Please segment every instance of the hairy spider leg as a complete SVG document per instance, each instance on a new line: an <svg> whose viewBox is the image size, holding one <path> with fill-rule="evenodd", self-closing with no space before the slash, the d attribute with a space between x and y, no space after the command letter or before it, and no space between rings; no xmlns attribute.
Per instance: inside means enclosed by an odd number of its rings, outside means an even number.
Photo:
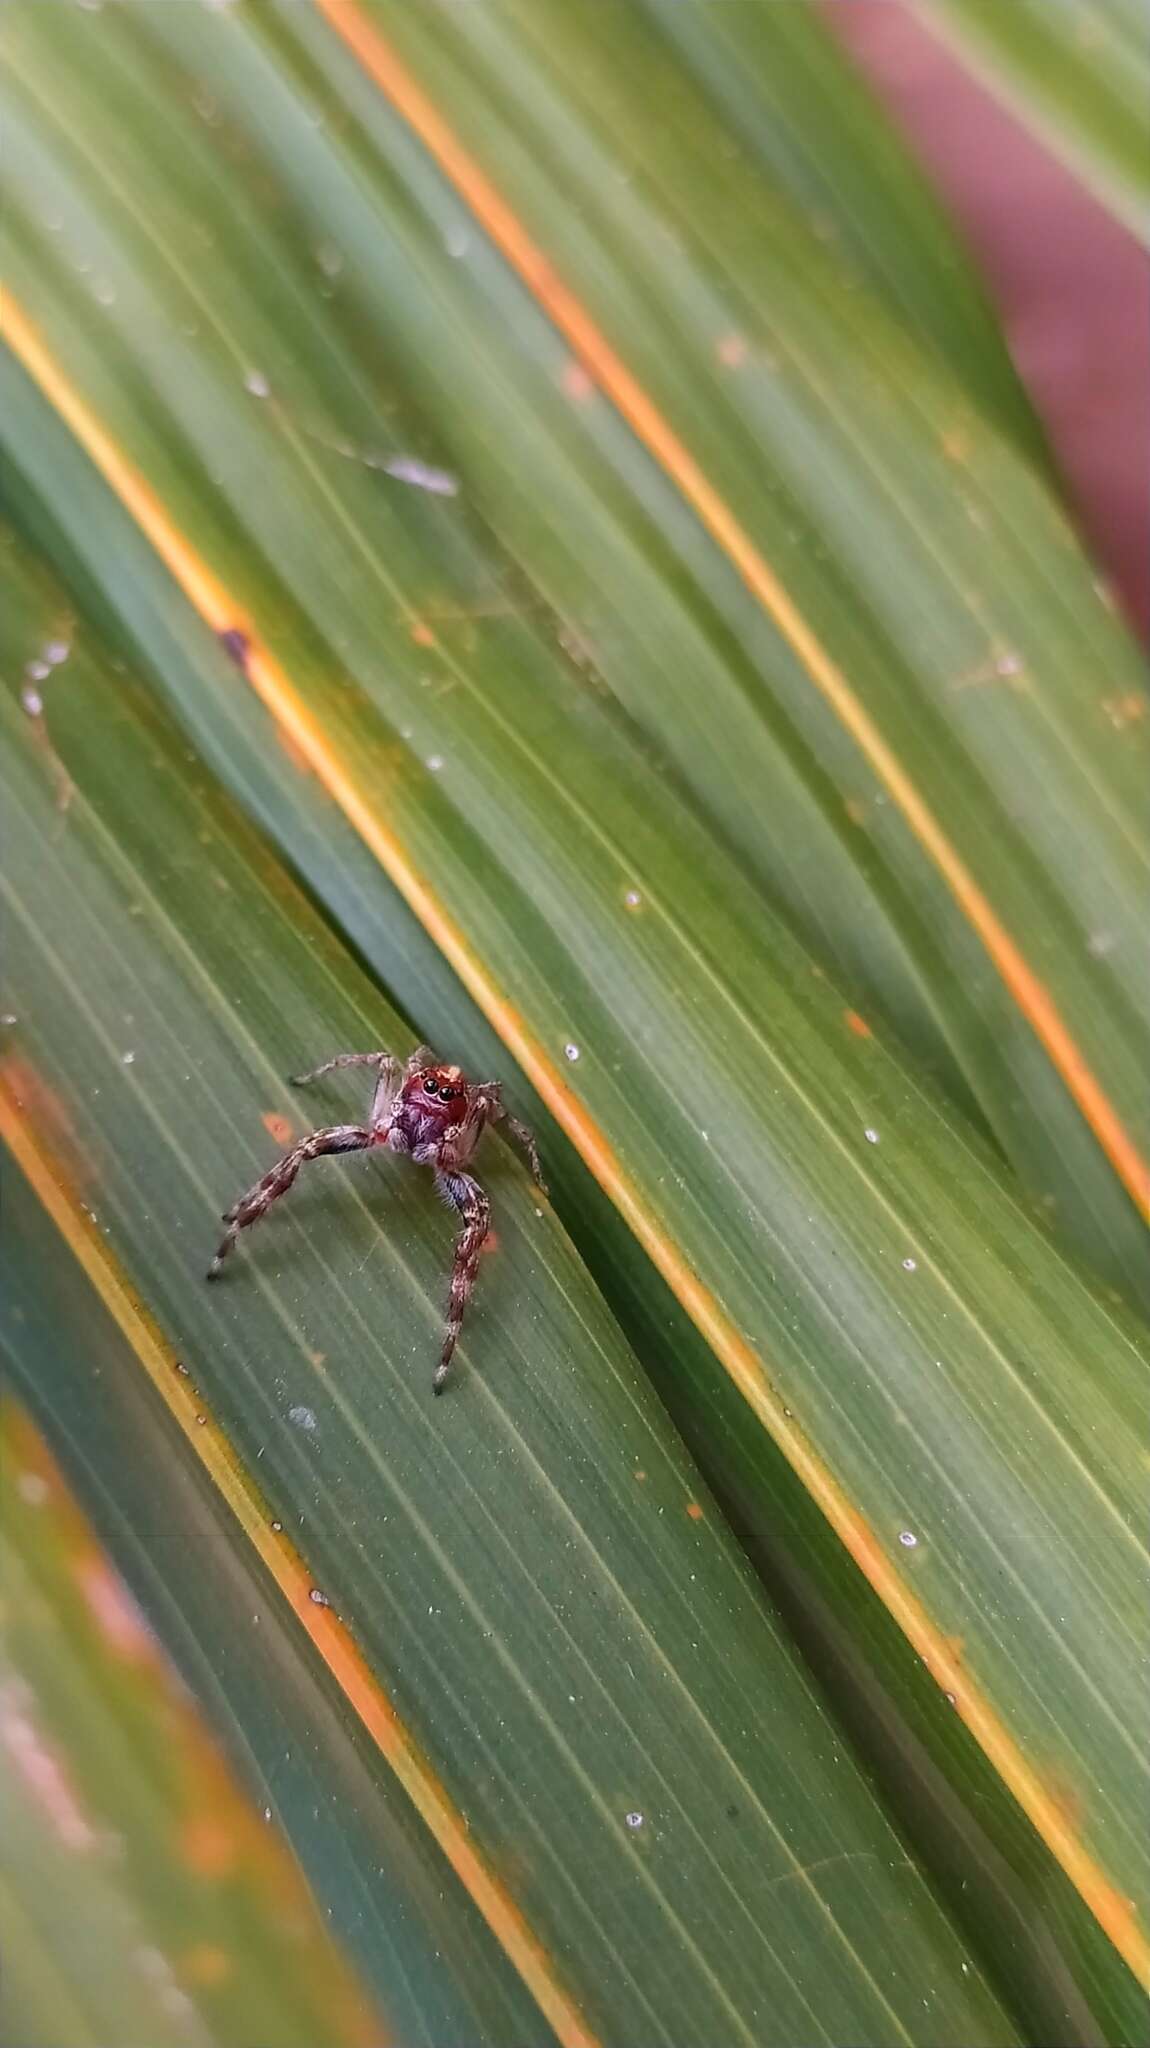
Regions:
<svg viewBox="0 0 1150 2048"><path fill-rule="evenodd" d="M528 1126L504 1110L503 1115L510 1135L514 1138L526 1155L533 1179L542 1192L546 1193L546 1184L543 1178L540 1161L534 1134Z"/></svg>
<svg viewBox="0 0 1150 2048"><path fill-rule="evenodd" d="M488 1233L490 1210L488 1197L478 1182L469 1173L446 1171L435 1174L438 1192L463 1216L463 1227L455 1246L445 1337L440 1360L433 1379L433 1392L438 1395L442 1391L461 1329L465 1308L475 1282L481 1249Z"/></svg>
<svg viewBox="0 0 1150 2048"><path fill-rule="evenodd" d="M386 1051L363 1053L346 1053L336 1056L309 1072L289 1078L292 1086L306 1086L336 1069L359 1066L375 1066L378 1072L368 1120L372 1126L381 1122L398 1090L402 1068L398 1057Z"/></svg>
<svg viewBox="0 0 1150 2048"><path fill-rule="evenodd" d="M341 1125L312 1132L281 1157L222 1218L228 1226L206 1276L211 1281L218 1277L224 1261L242 1230L261 1219L273 1203L290 1189L303 1163L323 1155L351 1152L371 1146L374 1141L373 1131L366 1126Z"/></svg>

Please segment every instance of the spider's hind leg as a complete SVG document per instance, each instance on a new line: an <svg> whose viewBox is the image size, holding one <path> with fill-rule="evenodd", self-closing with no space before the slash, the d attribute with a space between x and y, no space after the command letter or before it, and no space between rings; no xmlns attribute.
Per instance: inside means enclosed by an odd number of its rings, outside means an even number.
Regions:
<svg viewBox="0 0 1150 2048"><path fill-rule="evenodd" d="M444 1171L436 1174L437 1189L463 1217L463 1228L456 1242L443 1349L433 1380L433 1392L439 1395L445 1383L462 1324L464 1311L475 1281L481 1249L488 1233L491 1206L485 1191L471 1175L456 1171Z"/></svg>

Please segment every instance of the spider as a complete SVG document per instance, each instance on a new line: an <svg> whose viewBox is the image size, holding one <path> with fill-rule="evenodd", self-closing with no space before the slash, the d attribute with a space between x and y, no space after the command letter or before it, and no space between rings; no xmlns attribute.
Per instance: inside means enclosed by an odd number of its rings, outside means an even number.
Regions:
<svg viewBox="0 0 1150 2048"><path fill-rule="evenodd" d="M463 1225L455 1247L443 1349L433 1380L433 1393L441 1393L460 1332L465 1307L473 1287L490 1217L490 1200L479 1182L465 1170L487 1125L502 1118L527 1155L534 1181L544 1189L535 1140L530 1130L504 1108L499 1082L468 1083L458 1066L442 1064L429 1047L421 1046L403 1063L389 1052L345 1053L292 1080L294 1086L308 1085L335 1069L357 1066L375 1067L377 1079L366 1124L341 1124L313 1131L285 1154L224 1216L226 1230L206 1277L215 1280L241 1231L258 1221L291 1187L303 1163L320 1156L385 1146L433 1169L438 1193L462 1215Z"/></svg>

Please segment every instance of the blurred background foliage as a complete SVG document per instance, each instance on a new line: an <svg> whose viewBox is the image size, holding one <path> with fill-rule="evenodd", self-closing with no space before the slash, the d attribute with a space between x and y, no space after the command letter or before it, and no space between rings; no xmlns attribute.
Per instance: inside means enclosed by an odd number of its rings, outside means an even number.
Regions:
<svg viewBox="0 0 1150 2048"><path fill-rule="evenodd" d="M489 0L14 5L6 11L2 607L5 966L0 1131L5 1140L6 1734L11 1765L5 2034L17 2048L143 2043L853 2042L1126 2044L1145 2027L1145 1368L1146 700L1139 657L1072 525L1063 489L984 292L936 198L812 8L763 0ZM314 1169L211 1294L201 1282L221 1208L309 1123L360 1114L354 1085L293 1096L283 1077L338 1050L422 1039L504 1084L541 1136L551 1201L489 1140L494 1227L448 1398L429 1402L451 1236L422 1176L361 1161ZM926 0L1127 219L1145 166L1131 146L1122 0L1079 22Z"/></svg>

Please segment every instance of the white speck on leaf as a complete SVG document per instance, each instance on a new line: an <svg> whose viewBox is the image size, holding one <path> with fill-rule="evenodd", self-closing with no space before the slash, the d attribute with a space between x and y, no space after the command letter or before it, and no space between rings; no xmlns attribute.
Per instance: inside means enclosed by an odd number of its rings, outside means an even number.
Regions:
<svg viewBox="0 0 1150 2048"><path fill-rule="evenodd" d="M43 700L39 692L33 688L25 686L21 694L21 700L24 710L32 717L40 716L43 711Z"/></svg>
<svg viewBox="0 0 1150 2048"><path fill-rule="evenodd" d="M863 1133L868 1143L875 1144L880 1143L878 1131L868 1126Z"/></svg>
<svg viewBox="0 0 1150 2048"><path fill-rule="evenodd" d="M267 398L270 394L270 386L266 377L261 372L253 370L248 372L244 379L245 387L250 394L258 398Z"/></svg>
<svg viewBox="0 0 1150 2048"><path fill-rule="evenodd" d="M917 1270L917 1261L911 1257L903 1259L902 1264L905 1271L912 1272Z"/></svg>
<svg viewBox="0 0 1150 2048"><path fill-rule="evenodd" d="M136 1055L134 1051L128 1050L121 1055L121 1064L125 1066L129 1066L135 1063Z"/></svg>
<svg viewBox="0 0 1150 2048"><path fill-rule="evenodd" d="M644 1822L644 1816L639 1811L631 1811L626 1814L625 1819L626 1826L633 1831L642 1827Z"/></svg>
<svg viewBox="0 0 1150 2048"><path fill-rule="evenodd" d="M317 1419L313 1410L302 1404L297 1404L289 1410L289 1420L297 1426L309 1432L315 1431L317 1427Z"/></svg>
<svg viewBox="0 0 1150 2048"><path fill-rule="evenodd" d="M899 1542L903 1547L910 1548L917 1547L918 1539L914 1533L908 1530L903 1530L899 1532Z"/></svg>
<svg viewBox="0 0 1150 2048"><path fill-rule="evenodd" d="M453 496L458 494L459 487L458 480L447 471L427 465L414 458L403 456L396 456L380 460L378 466L386 473L396 479L438 495Z"/></svg>
<svg viewBox="0 0 1150 2048"><path fill-rule="evenodd" d="M572 1042L568 1042L564 1047L564 1053L567 1060L572 1063L577 1062L580 1057L580 1048Z"/></svg>

